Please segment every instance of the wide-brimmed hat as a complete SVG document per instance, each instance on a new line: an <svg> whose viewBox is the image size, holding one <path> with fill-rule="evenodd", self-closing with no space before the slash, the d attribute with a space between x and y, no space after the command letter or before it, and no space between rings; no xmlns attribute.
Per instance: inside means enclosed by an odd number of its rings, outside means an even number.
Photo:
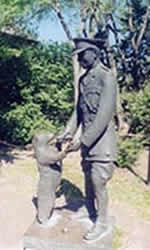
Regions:
<svg viewBox="0 0 150 250"><path fill-rule="evenodd" d="M75 44L75 47L72 52L72 55L78 54L88 49L92 49L90 48L97 50L101 49L102 46L104 46L105 40L98 39L82 38L74 38L73 40Z"/></svg>

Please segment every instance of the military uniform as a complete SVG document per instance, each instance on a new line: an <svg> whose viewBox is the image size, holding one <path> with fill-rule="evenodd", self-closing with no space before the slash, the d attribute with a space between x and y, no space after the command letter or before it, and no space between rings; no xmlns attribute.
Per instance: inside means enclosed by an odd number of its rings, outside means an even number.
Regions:
<svg viewBox="0 0 150 250"><path fill-rule="evenodd" d="M100 63L93 69L86 74L81 77L79 83L79 94L78 103L76 108L68 124L66 131L71 134L74 135L80 123L82 124L81 147L82 156L84 160L91 161L112 162L116 160L117 148L116 143L116 139L114 122L113 117L115 113L116 105L116 83L111 71L102 64Z"/></svg>
<svg viewBox="0 0 150 250"><path fill-rule="evenodd" d="M86 71L84 75L79 78L79 94L78 101L73 114L66 128L65 133L73 136L76 132L80 124L81 126L81 137L80 135L81 146L82 166L85 176L85 190L88 210L91 214L95 213L95 201L96 199L97 217L94 231L89 232L87 239L88 240L95 238L99 234L104 231L103 228L107 223L107 211L108 199L106 187L106 183L112 176L114 168L114 163L116 160L117 149L115 133L114 116L116 109L116 95L117 91L116 86L116 82L111 70L106 67L98 59L98 63L93 67ZM92 48L97 47L97 41L86 39L78 39L76 42L78 53L83 53L84 49Z"/></svg>
<svg viewBox="0 0 150 250"><path fill-rule="evenodd" d="M96 68L92 69L89 73L80 79L80 92L78 106L78 113L79 119L82 124L82 132L81 141L88 149L86 154L84 154L84 150L82 153L85 160L96 161L114 161L116 158L116 147L115 130L114 126L113 117L115 111L116 99L116 87L114 79L110 70L109 70L101 64L97 64Z"/></svg>

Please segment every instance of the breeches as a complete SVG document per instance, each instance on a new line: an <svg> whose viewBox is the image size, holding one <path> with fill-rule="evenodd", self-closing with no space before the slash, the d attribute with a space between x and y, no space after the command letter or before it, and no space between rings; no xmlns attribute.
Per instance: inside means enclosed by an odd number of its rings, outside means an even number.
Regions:
<svg viewBox="0 0 150 250"><path fill-rule="evenodd" d="M94 214L96 211L97 216L97 220L101 221L102 223L106 223L107 217L108 197L106 186L107 183L112 177L114 169L114 163L112 162L98 162L82 161L82 166L85 178L85 193L86 197L87 207L89 214Z"/></svg>
<svg viewBox="0 0 150 250"><path fill-rule="evenodd" d="M107 183L112 177L114 170L114 166L115 166L114 162L108 162L92 161L84 161L83 159L82 164L82 169L85 175L90 175L92 178L92 176L102 181L103 182Z"/></svg>

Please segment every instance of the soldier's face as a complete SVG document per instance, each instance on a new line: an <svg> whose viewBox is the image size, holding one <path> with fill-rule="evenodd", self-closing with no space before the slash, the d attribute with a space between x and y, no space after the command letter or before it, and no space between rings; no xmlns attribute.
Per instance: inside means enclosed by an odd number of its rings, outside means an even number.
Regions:
<svg viewBox="0 0 150 250"><path fill-rule="evenodd" d="M95 51L90 49L87 50L82 52L78 54L78 60L80 64L83 68L88 69L92 68L92 67L94 64L97 57Z"/></svg>

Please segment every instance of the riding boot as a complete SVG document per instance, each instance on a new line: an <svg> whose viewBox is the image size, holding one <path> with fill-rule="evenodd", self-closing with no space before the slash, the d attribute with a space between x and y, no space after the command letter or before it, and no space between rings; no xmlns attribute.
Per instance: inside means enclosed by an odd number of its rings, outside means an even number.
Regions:
<svg viewBox="0 0 150 250"><path fill-rule="evenodd" d="M85 172L84 171L85 179L84 177L85 187L85 207L81 207L77 213L74 215L70 217L73 219L81 220L84 219L89 218L93 221L95 221L96 217L95 199L95 197L93 189L93 185L91 179L91 175L89 171Z"/></svg>
<svg viewBox="0 0 150 250"><path fill-rule="evenodd" d="M77 219L79 220L87 218L89 218L94 221L95 221L96 215L95 201L95 197L94 193L92 180L91 177L91 164L89 162L85 161L83 161L82 164L82 168L84 175L85 194L85 207L83 207L79 210L77 214L72 216L73 219Z"/></svg>
<svg viewBox="0 0 150 250"><path fill-rule="evenodd" d="M96 218L96 214L95 201L95 195L93 187L93 185L91 177L91 173L92 172L88 171L84 173L85 175L85 198L86 196L85 204L90 218L92 219Z"/></svg>
<svg viewBox="0 0 150 250"><path fill-rule="evenodd" d="M102 239L108 232L108 228L107 213L107 201L108 201L106 189L102 191L101 190L101 194L96 194L97 210L97 215L96 220L92 228L87 233L84 237L85 240L90 241L94 241Z"/></svg>
<svg viewBox="0 0 150 250"><path fill-rule="evenodd" d="M96 220L92 228L85 234L84 239L88 241L88 242L93 241L91 242L102 239L108 232L108 224L107 215L108 201L108 197L105 180L103 179L93 171L92 175L92 179L96 201L97 209L97 215Z"/></svg>

